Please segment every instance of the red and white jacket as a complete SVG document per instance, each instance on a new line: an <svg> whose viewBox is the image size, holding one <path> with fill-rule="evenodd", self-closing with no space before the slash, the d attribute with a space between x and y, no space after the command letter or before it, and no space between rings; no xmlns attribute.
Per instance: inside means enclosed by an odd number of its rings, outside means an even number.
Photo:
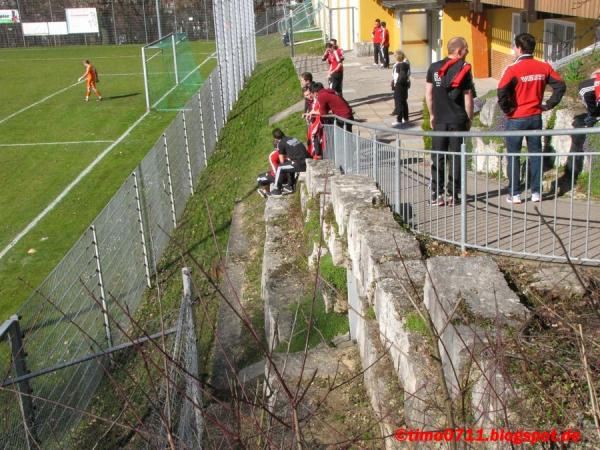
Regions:
<svg viewBox="0 0 600 450"><path fill-rule="evenodd" d="M558 73L548 63L536 60L531 54L523 54L514 63L506 67L499 82L497 92L499 105L508 118L523 118L540 114L543 110L551 109L559 103L565 93L566 85ZM544 108L542 105L544 91L548 84L553 91Z"/></svg>
<svg viewBox="0 0 600 450"><path fill-rule="evenodd" d="M375 26L372 33L373 39L373 43L377 44L381 44L383 40L383 27L379 26Z"/></svg>
<svg viewBox="0 0 600 450"><path fill-rule="evenodd" d="M268 160L269 158L270 169L271 167L270 174L271 176L275 177L278 168L280 164L279 156L279 152L277 148L275 148L270 154Z"/></svg>

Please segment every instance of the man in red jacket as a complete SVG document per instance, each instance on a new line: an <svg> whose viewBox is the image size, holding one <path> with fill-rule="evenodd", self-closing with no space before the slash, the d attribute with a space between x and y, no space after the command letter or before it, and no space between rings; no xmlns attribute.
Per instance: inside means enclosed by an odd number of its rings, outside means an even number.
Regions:
<svg viewBox="0 0 600 450"><path fill-rule="evenodd" d="M542 130L542 125L541 113L554 107L559 103L566 90L566 84L550 64L534 59L533 54L536 44L535 37L527 33L521 33L515 37L513 47L518 58L514 63L506 67L499 82L497 92L499 105L507 117L506 130ZM506 199L508 203L518 204L522 202L520 187L520 158L523 136L511 136L506 138L506 145L508 157L509 192ZM529 165L531 176L529 182L531 189L531 201L536 202L541 201L542 157L529 155ZM527 136L528 153L542 153L541 136ZM544 106L542 102L546 85L551 86L553 93Z"/></svg>
<svg viewBox="0 0 600 450"><path fill-rule="evenodd" d="M342 96L337 94L333 89L325 89L321 83L313 83L310 88L311 92L315 95L319 105L319 111L321 116L329 114L333 114L345 119L354 120L353 112L349 104ZM347 131L352 132L352 124L337 120L338 126L345 128ZM331 123L330 119L327 123Z"/></svg>
<svg viewBox="0 0 600 450"><path fill-rule="evenodd" d="M379 60L381 48L381 44L383 39L381 23L380 19L376 19L374 28L372 32L372 37L374 57L374 65L377 66L379 65Z"/></svg>
<svg viewBox="0 0 600 450"><path fill-rule="evenodd" d="M386 22L381 22L381 30L382 40L381 44L382 62L382 68L389 68L389 52L390 38L388 29L386 27Z"/></svg>

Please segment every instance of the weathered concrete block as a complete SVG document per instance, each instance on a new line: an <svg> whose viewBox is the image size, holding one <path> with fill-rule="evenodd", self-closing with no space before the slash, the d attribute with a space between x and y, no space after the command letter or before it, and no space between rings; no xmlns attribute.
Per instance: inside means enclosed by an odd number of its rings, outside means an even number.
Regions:
<svg viewBox="0 0 600 450"><path fill-rule="evenodd" d="M517 294L511 290L494 260L488 256L468 258L460 257L434 257L427 261L428 274L424 290L424 302L430 314L433 323L442 340L439 344L447 382L454 396L458 394L460 381L455 374L460 374L465 362L473 359L487 342L488 338L494 334L497 326L517 326L528 318L529 312L520 302ZM494 327L484 331L481 327ZM464 324L455 324L462 320Z"/></svg>
<svg viewBox="0 0 600 450"><path fill-rule="evenodd" d="M397 384L396 377L392 371L391 362L388 355L386 355L387 349L382 346L378 336L377 322L366 318L366 303L356 295L351 295L350 304L355 313L351 331L352 337L356 340L364 372L364 382L374 413L378 419L382 435L390 437L384 440L384 449L398 449L403 448L403 444L393 439L394 431L402 424L400 413L403 403L402 391ZM349 270L348 277L354 277Z"/></svg>
<svg viewBox="0 0 600 450"><path fill-rule="evenodd" d="M364 296L372 300L373 284L376 278L375 266L391 261L398 263L403 259L408 260L421 258L420 248L414 236L401 229L394 219L390 211L382 208L363 208L353 210L350 215L347 232L348 254L354 272L359 284L359 292Z"/></svg>
<svg viewBox="0 0 600 450"><path fill-rule="evenodd" d="M334 225L323 221L323 238L332 257L333 265L340 266L347 267L347 261L344 242L341 237L337 233Z"/></svg>
<svg viewBox="0 0 600 450"><path fill-rule="evenodd" d="M339 232L342 236L346 231L347 224L349 217L351 211L358 208L365 207L379 206L384 204L383 196L381 192L374 183L367 177L360 175L344 175L335 177L331 179L331 200L334 210L334 214L339 228Z"/></svg>
<svg viewBox="0 0 600 450"><path fill-rule="evenodd" d="M265 329L270 348L275 346L281 341L289 340L291 335L293 319L292 309L290 305L295 299L289 293L301 292L302 286L297 277L289 276L289 271L293 269L293 253L286 248L285 244L288 240L287 235L290 231L286 225L290 207L293 200L290 195L286 197L269 197L266 202L264 215L266 232L263 258L261 282L261 289L265 307Z"/></svg>
<svg viewBox="0 0 600 450"><path fill-rule="evenodd" d="M481 124L487 127L491 127L494 123L496 116L500 114L498 102L495 98L491 98L486 101L481 109L479 117Z"/></svg>
<svg viewBox="0 0 600 450"><path fill-rule="evenodd" d="M499 171L503 175L507 175L507 160L504 156L502 147L505 145L495 141L485 142L484 138L476 137L472 139L474 143L472 158L473 156L474 165L477 172L488 173L498 173Z"/></svg>
<svg viewBox="0 0 600 450"><path fill-rule="evenodd" d="M306 185L308 192L311 197L315 197L319 194L326 192L326 185L330 183L330 178L338 173L339 173L335 168L333 161L327 160L311 160L306 160Z"/></svg>

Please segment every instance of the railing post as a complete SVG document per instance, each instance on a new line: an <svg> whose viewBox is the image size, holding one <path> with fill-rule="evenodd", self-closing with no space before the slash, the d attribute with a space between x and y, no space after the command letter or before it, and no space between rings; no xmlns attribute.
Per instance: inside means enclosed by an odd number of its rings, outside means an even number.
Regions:
<svg viewBox="0 0 600 450"><path fill-rule="evenodd" d="M394 190L395 194L394 199L395 205L395 212L400 215L400 200L401 202L400 195L400 140L398 135L396 138L395 158L394 181Z"/></svg>
<svg viewBox="0 0 600 450"><path fill-rule="evenodd" d="M291 57L294 58L295 54L295 50L294 48L295 44L294 40L293 19L293 11L290 10L290 14L289 37L289 41L291 48Z"/></svg>
<svg viewBox="0 0 600 450"><path fill-rule="evenodd" d="M334 165L337 169L337 164L338 144L337 140L338 120L337 118L338 117L334 118L334 126L332 134L333 138L334 148L333 157Z"/></svg>
<svg viewBox="0 0 600 450"><path fill-rule="evenodd" d="M466 178L467 174L466 159L466 145L463 138L460 149L461 153L460 157L461 165L461 197L460 201L461 213L461 252L465 253L466 249L467 233L467 214L466 210L467 190L467 182Z"/></svg>
<svg viewBox="0 0 600 450"><path fill-rule="evenodd" d="M372 176L375 183L379 182L377 177L378 175L377 164L378 164L377 157L377 148L376 133L374 130L372 133Z"/></svg>
<svg viewBox="0 0 600 450"><path fill-rule="evenodd" d="M138 215L138 222L140 230L142 249L143 254L145 270L147 285L150 289L151 287L150 268L149 267L148 252L145 235L145 230L142 212L142 206L138 184L137 179L137 174L133 171L132 176L134 180L134 184L136 204Z"/></svg>
<svg viewBox="0 0 600 450"><path fill-rule="evenodd" d="M348 173L348 157L347 153L348 149L347 144L347 133L345 127L343 129L343 153L344 159L343 157L344 163L344 173Z"/></svg>
<svg viewBox="0 0 600 450"><path fill-rule="evenodd" d="M215 142L218 142L218 126L215 111L214 90L212 80L209 84L210 86L211 100L211 104L213 112L213 119L215 134ZM221 110L224 124L226 121L226 114L224 108L224 100L221 92L222 109ZM206 162L206 144L205 146L205 164ZM200 101L200 107L201 115L203 114ZM222 86L222 80L221 83ZM219 70L220 72L220 67Z"/></svg>
<svg viewBox="0 0 600 450"><path fill-rule="evenodd" d="M32 398L32 390L28 380L17 382L20 403L19 405L25 431L26 440L28 449L39 448L35 431L35 420L33 403ZM12 356L14 362L15 374L17 378L27 375L28 372L26 364L26 354L23 343L23 337L19 322L19 316L13 315L9 320L11 322L7 330Z"/></svg>
<svg viewBox="0 0 600 450"><path fill-rule="evenodd" d="M96 262L96 271L98 275L98 285L100 289L100 299L101 301L103 318L108 347L112 347L113 345L112 336L110 326L105 292L103 279L103 275L100 255L98 242L95 228L95 224L90 226L92 234L92 242L94 249L94 258Z"/></svg>
<svg viewBox="0 0 600 450"><path fill-rule="evenodd" d="M358 128L356 133L355 136L356 143L355 158L356 163L355 164L355 173L359 174L360 172L360 163L359 159L360 153L360 128Z"/></svg>
<svg viewBox="0 0 600 450"><path fill-rule="evenodd" d="M169 156L166 134L163 133L163 137L165 152L166 161L166 165L168 180L168 185L170 201L171 207L172 219L174 230L177 226L177 221L176 217L175 204L173 192L172 181Z"/></svg>
<svg viewBox="0 0 600 450"><path fill-rule="evenodd" d="M182 111L182 117L184 136L184 141L186 157L188 172L188 178L190 190L190 194L194 196L194 191L193 184L194 186L192 171L190 155L189 148L189 144L187 132L186 120L185 111Z"/></svg>

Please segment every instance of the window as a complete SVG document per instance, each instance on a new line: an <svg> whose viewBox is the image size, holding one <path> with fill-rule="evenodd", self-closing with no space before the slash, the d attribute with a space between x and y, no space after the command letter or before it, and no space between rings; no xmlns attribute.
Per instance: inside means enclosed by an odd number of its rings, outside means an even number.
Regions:
<svg viewBox="0 0 600 450"><path fill-rule="evenodd" d="M575 47L574 43L575 37L575 24L569 22L550 19L544 21L544 59L547 61L556 61L565 57L573 53Z"/></svg>
<svg viewBox="0 0 600 450"><path fill-rule="evenodd" d="M514 38L519 34L528 32L528 24L525 19L525 13L512 13L512 34L511 45L514 41Z"/></svg>

